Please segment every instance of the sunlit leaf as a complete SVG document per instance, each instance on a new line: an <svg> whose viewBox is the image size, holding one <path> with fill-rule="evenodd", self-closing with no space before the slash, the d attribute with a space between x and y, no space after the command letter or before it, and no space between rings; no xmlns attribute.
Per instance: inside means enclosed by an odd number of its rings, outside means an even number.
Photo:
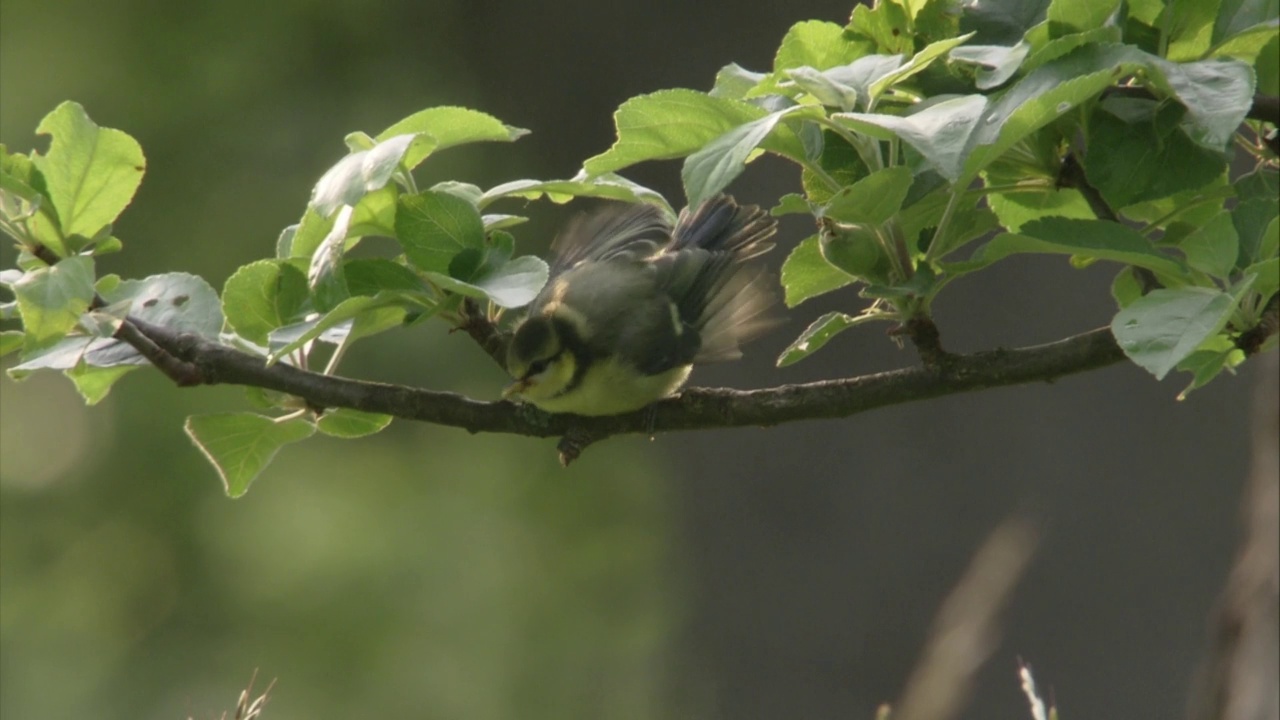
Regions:
<svg viewBox="0 0 1280 720"><path fill-rule="evenodd" d="M46 347L59 340L75 327L81 315L88 307L94 296L94 261L90 256L76 256L61 260L55 265L28 271L12 284L21 316L25 335L25 346L28 352Z"/></svg>
<svg viewBox="0 0 1280 720"><path fill-rule="evenodd" d="M404 134L427 133L435 140L431 146L414 146L405 154L402 161L408 169L413 169L434 151L466 143L481 142L510 142L529 134L528 130L507 125L492 116L482 112L462 107L445 106L424 109L397 122L376 136L379 142Z"/></svg>
<svg viewBox="0 0 1280 720"><path fill-rule="evenodd" d="M291 262L276 260L262 260L241 267L227 280L222 293L222 308L227 321L238 335L256 344L266 346L270 332L299 320L308 300L307 280L305 274Z"/></svg>
<svg viewBox="0 0 1280 720"><path fill-rule="evenodd" d="M97 126L78 103L64 102L42 120L37 128L38 134L49 134L53 138L47 155L33 155L32 161L43 175L48 194L57 210L63 237L79 236L84 239L92 238L104 227L112 223L129 204L145 173L145 160L141 148L133 138L121 131Z"/></svg>
<svg viewBox="0 0 1280 720"><path fill-rule="evenodd" d="M939 102L908 116L862 113L837 114L832 117L850 128L882 138L887 134L896 135L916 149L946 178L954 181L959 178L964 167L972 136L984 116L987 106L987 97L980 95L969 95Z"/></svg>
<svg viewBox="0 0 1280 720"><path fill-rule="evenodd" d="M623 103L614 114L618 139L609 150L586 161L583 168L592 176L612 172L641 161L682 157L693 153L730 130L769 115L768 111L748 103L685 89L672 89L632 98ZM794 132L780 127L779 132L765 139L762 148L793 158L805 158L805 148Z"/></svg>
<svg viewBox="0 0 1280 720"><path fill-rule="evenodd" d="M482 249L485 235L482 220L476 206L467 201L449 193L428 190L414 195L403 195L399 198L396 216L396 235L411 263L419 269L447 274L450 262L456 254L467 248Z"/></svg>
<svg viewBox="0 0 1280 720"><path fill-rule="evenodd" d="M1184 287L1175 289L1157 289L1136 300L1117 314L1112 323L1112 331L1120 347L1131 360L1161 379L1207 340L1222 330L1235 308L1237 297L1231 293L1200 287Z"/></svg>
<svg viewBox="0 0 1280 720"><path fill-rule="evenodd" d="M345 408L339 408L327 411L316 421L316 428L321 432L327 435L346 439L363 437L374 434L386 428L393 419L391 415L363 412Z"/></svg>
<svg viewBox="0 0 1280 720"><path fill-rule="evenodd" d="M804 301L848 285L854 282L855 278L831 265L822 255L817 235L805 239L794 249L783 264L781 272L781 283L784 289L785 304L789 307L794 307Z"/></svg>
<svg viewBox="0 0 1280 720"><path fill-rule="evenodd" d="M784 367L800 361L820 349L839 333L849 328L878 318L866 315L852 316L838 312L829 312L819 317L794 341L781 353L776 362L778 367Z"/></svg>
<svg viewBox="0 0 1280 720"><path fill-rule="evenodd" d="M742 172L750 156L771 134L784 118L800 116L820 116L822 111L811 106L793 106L732 129L687 158L682 171L682 175L689 206L696 206L706 199L721 191Z"/></svg>
<svg viewBox="0 0 1280 720"><path fill-rule="evenodd" d="M280 423L272 418L252 413L221 413L188 417L185 426L186 433L216 469L222 481L227 495L232 498L242 497L253 481L270 462L282 446L311 437L316 427L304 418L294 418Z"/></svg>

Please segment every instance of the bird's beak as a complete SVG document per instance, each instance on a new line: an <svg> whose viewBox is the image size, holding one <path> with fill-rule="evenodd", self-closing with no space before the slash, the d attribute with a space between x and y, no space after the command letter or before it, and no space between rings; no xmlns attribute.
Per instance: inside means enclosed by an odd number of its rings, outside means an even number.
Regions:
<svg viewBox="0 0 1280 720"><path fill-rule="evenodd" d="M502 398L509 400L523 393L531 383L528 378L514 381L506 386L502 392Z"/></svg>

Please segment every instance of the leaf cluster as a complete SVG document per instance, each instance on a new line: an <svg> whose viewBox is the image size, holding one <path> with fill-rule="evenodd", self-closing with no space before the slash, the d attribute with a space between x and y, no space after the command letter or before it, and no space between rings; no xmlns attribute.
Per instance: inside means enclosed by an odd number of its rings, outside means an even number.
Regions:
<svg viewBox="0 0 1280 720"><path fill-rule="evenodd" d="M578 196L651 203L674 215L664 197L617 174L644 161L680 159L688 205L725 191L760 154L774 154L798 168L797 192L781 197L771 212L811 217L815 231L789 251L780 279L788 307L838 290L851 306L816 319L777 359L784 366L808 357L846 329L869 322L894 322L917 342L927 363L946 360L935 334L917 336L946 285L1017 254L1066 255L1074 266L1118 263L1112 333L1125 355L1160 379L1175 369L1192 373L1188 392L1243 362L1247 354L1275 346L1275 299L1280 283L1277 158L1265 138L1278 119L1259 115L1255 98L1280 92L1275 3L1039 0L960 4L952 0L882 0L855 9L846 24L807 19L786 31L770 69L753 71L731 63L718 71L710 90L668 89L630 98L615 113L617 141L567 180L518 179L487 189L459 180L419 189L413 171L440 151L472 142L513 142L528 133L480 111L457 107L428 107L374 134L347 134L347 152L319 179L299 220L279 233L273 255L239 268L219 292L197 276L173 272L130 281L96 271L100 257L123 248L111 226L133 197L147 167L140 146L123 131L99 127L72 101L55 108L35 130L52 138L47 153L1 153L0 227L21 249L17 267L0 271L0 284L13 298L0 304L0 353L21 352L8 374L18 380L37 370L62 370L91 404L101 400L119 378L156 357L128 328L133 321L185 333L276 363L333 374L347 349L361 338L435 318L458 328L496 330L505 312L529 303L547 280L547 263L514 250L522 216L495 211L494 204L514 198L566 202ZM250 387L258 411L192 417L186 430L218 469L231 496L240 495L280 447L319 433L356 438L385 428L390 415L311 407L306 399ZM369 237L390 238L392 250L376 257L350 251ZM1245 156L1252 169L1232 177Z"/></svg>

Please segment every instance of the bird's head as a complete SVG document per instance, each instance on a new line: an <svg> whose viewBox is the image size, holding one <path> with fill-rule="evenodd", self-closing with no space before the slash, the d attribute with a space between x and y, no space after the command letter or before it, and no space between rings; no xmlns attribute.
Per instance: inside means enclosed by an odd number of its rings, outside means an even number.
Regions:
<svg viewBox="0 0 1280 720"><path fill-rule="evenodd" d="M561 327L550 315L533 315L519 326L508 348L507 369L515 381L506 387L502 397L509 398L516 396L533 403L553 397L564 391L573 380L577 366L577 358L564 337L568 329Z"/></svg>

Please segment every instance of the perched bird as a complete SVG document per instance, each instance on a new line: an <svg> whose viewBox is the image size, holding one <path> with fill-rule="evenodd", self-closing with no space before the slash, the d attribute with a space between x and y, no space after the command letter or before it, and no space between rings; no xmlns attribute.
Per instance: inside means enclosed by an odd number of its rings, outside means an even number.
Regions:
<svg viewBox="0 0 1280 720"><path fill-rule="evenodd" d="M530 305L525 319L516 329L508 347L507 368L515 380L503 393L550 411L592 415L610 415L636 410L676 392L688 378L693 364L740 358L740 345L773 324L766 314L774 299L762 268L748 261L770 250L777 222L757 206L741 206L723 194L681 212L673 228L660 209L647 204L621 205L577 219L553 242L554 259L548 283Z"/></svg>

